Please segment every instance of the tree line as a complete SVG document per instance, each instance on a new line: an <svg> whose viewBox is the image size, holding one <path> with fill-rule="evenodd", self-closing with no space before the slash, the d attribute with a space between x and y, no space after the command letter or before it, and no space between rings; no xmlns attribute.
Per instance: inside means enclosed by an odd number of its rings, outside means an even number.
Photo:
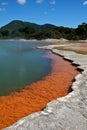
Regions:
<svg viewBox="0 0 87 130"><path fill-rule="evenodd" d="M10 28L10 24L9 27L9 28L6 26L0 29L0 39L17 38L32 39L38 39L38 40L50 38L57 39L64 38L70 40L83 40L87 39L87 23L83 23L77 26L79 27L76 28L70 28L61 26L59 27L52 25L36 26L35 24L24 26L19 28L17 27L13 28L15 29ZM17 25L17 20L16 23Z"/></svg>

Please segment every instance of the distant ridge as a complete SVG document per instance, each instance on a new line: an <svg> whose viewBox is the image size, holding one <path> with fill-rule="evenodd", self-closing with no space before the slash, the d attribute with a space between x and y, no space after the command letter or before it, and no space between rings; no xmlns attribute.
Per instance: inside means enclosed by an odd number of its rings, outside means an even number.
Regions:
<svg viewBox="0 0 87 130"><path fill-rule="evenodd" d="M47 24L49 23L43 25L39 25L35 23L27 22L19 20L15 20L13 21L12 21L6 25L0 28L0 39L18 39L22 38L27 39L38 39L38 40L51 38L56 39L64 38L70 40L80 40L80 39L82 40L87 39L87 25L86 23L82 23L82 24L77 26L79 27L75 29L75 28L62 27L62 26L59 27L51 24Z"/></svg>
<svg viewBox="0 0 87 130"><path fill-rule="evenodd" d="M6 25L0 28L0 37L3 38L30 38L30 35L35 33L39 31L39 32L43 30L54 28L58 27L57 26L50 24L39 25L34 23L21 21L22 20L16 20L12 21ZM29 33L29 37L28 35Z"/></svg>
<svg viewBox="0 0 87 130"><path fill-rule="evenodd" d="M31 27L32 28L39 29L43 29L54 28L58 26L56 26L51 24L47 24L41 25L29 22L25 22L20 20L15 20L13 21L12 21L6 25L2 27L1 26L1 30L8 29L6 30L12 31L16 29L16 30L20 28Z"/></svg>

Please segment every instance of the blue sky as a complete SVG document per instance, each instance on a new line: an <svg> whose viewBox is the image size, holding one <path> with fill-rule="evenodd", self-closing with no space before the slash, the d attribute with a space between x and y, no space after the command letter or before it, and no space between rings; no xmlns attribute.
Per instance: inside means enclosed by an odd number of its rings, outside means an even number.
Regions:
<svg viewBox="0 0 87 130"><path fill-rule="evenodd" d="M87 1L85 0L0 0L0 27L5 25L13 20L21 20L35 23L39 24L43 24L48 23L54 24L58 26L72 27L76 27L80 24L84 22L87 22Z"/></svg>

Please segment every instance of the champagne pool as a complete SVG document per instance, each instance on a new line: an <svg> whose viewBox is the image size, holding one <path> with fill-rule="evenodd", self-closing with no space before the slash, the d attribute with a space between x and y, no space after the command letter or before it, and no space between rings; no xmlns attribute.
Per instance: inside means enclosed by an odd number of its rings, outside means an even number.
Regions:
<svg viewBox="0 0 87 130"><path fill-rule="evenodd" d="M47 43L40 42L36 41L29 41L9 40L0 40L0 96L4 95L8 95L10 93L15 91L19 91L27 85L32 83L33 82L37 81L41 79L45 76L50 73L51 69L51 64L52 60L44 56L47 55L48 51L45 50L35 49L38 45L39 46L47 45Z"/></svg>

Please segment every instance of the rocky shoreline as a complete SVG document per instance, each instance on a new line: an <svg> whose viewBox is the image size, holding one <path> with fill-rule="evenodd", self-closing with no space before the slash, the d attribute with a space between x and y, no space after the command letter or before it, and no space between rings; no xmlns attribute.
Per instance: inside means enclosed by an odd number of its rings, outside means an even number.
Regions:
<svg viewBox="0 0 87 130"><path fill-rule="evenodd" d="M78 69L84 70L82 72L75 77L75 82L73 82L72 87L73 91L66 96L61 98L59 98L47 104L46 108L45 109L41 111L30 115L20 120L13 125L7 128L3 129L4 130L87 130L87 55L78 54L74 52L70 51L66 51L62 50L53 49L54 46L46 46L48 47L44 47L44 49L50 49L54 52L53 53L63 56L65 60L66 59L72 61L73 65L74 64L80 65L78 67Z"/></svg>

